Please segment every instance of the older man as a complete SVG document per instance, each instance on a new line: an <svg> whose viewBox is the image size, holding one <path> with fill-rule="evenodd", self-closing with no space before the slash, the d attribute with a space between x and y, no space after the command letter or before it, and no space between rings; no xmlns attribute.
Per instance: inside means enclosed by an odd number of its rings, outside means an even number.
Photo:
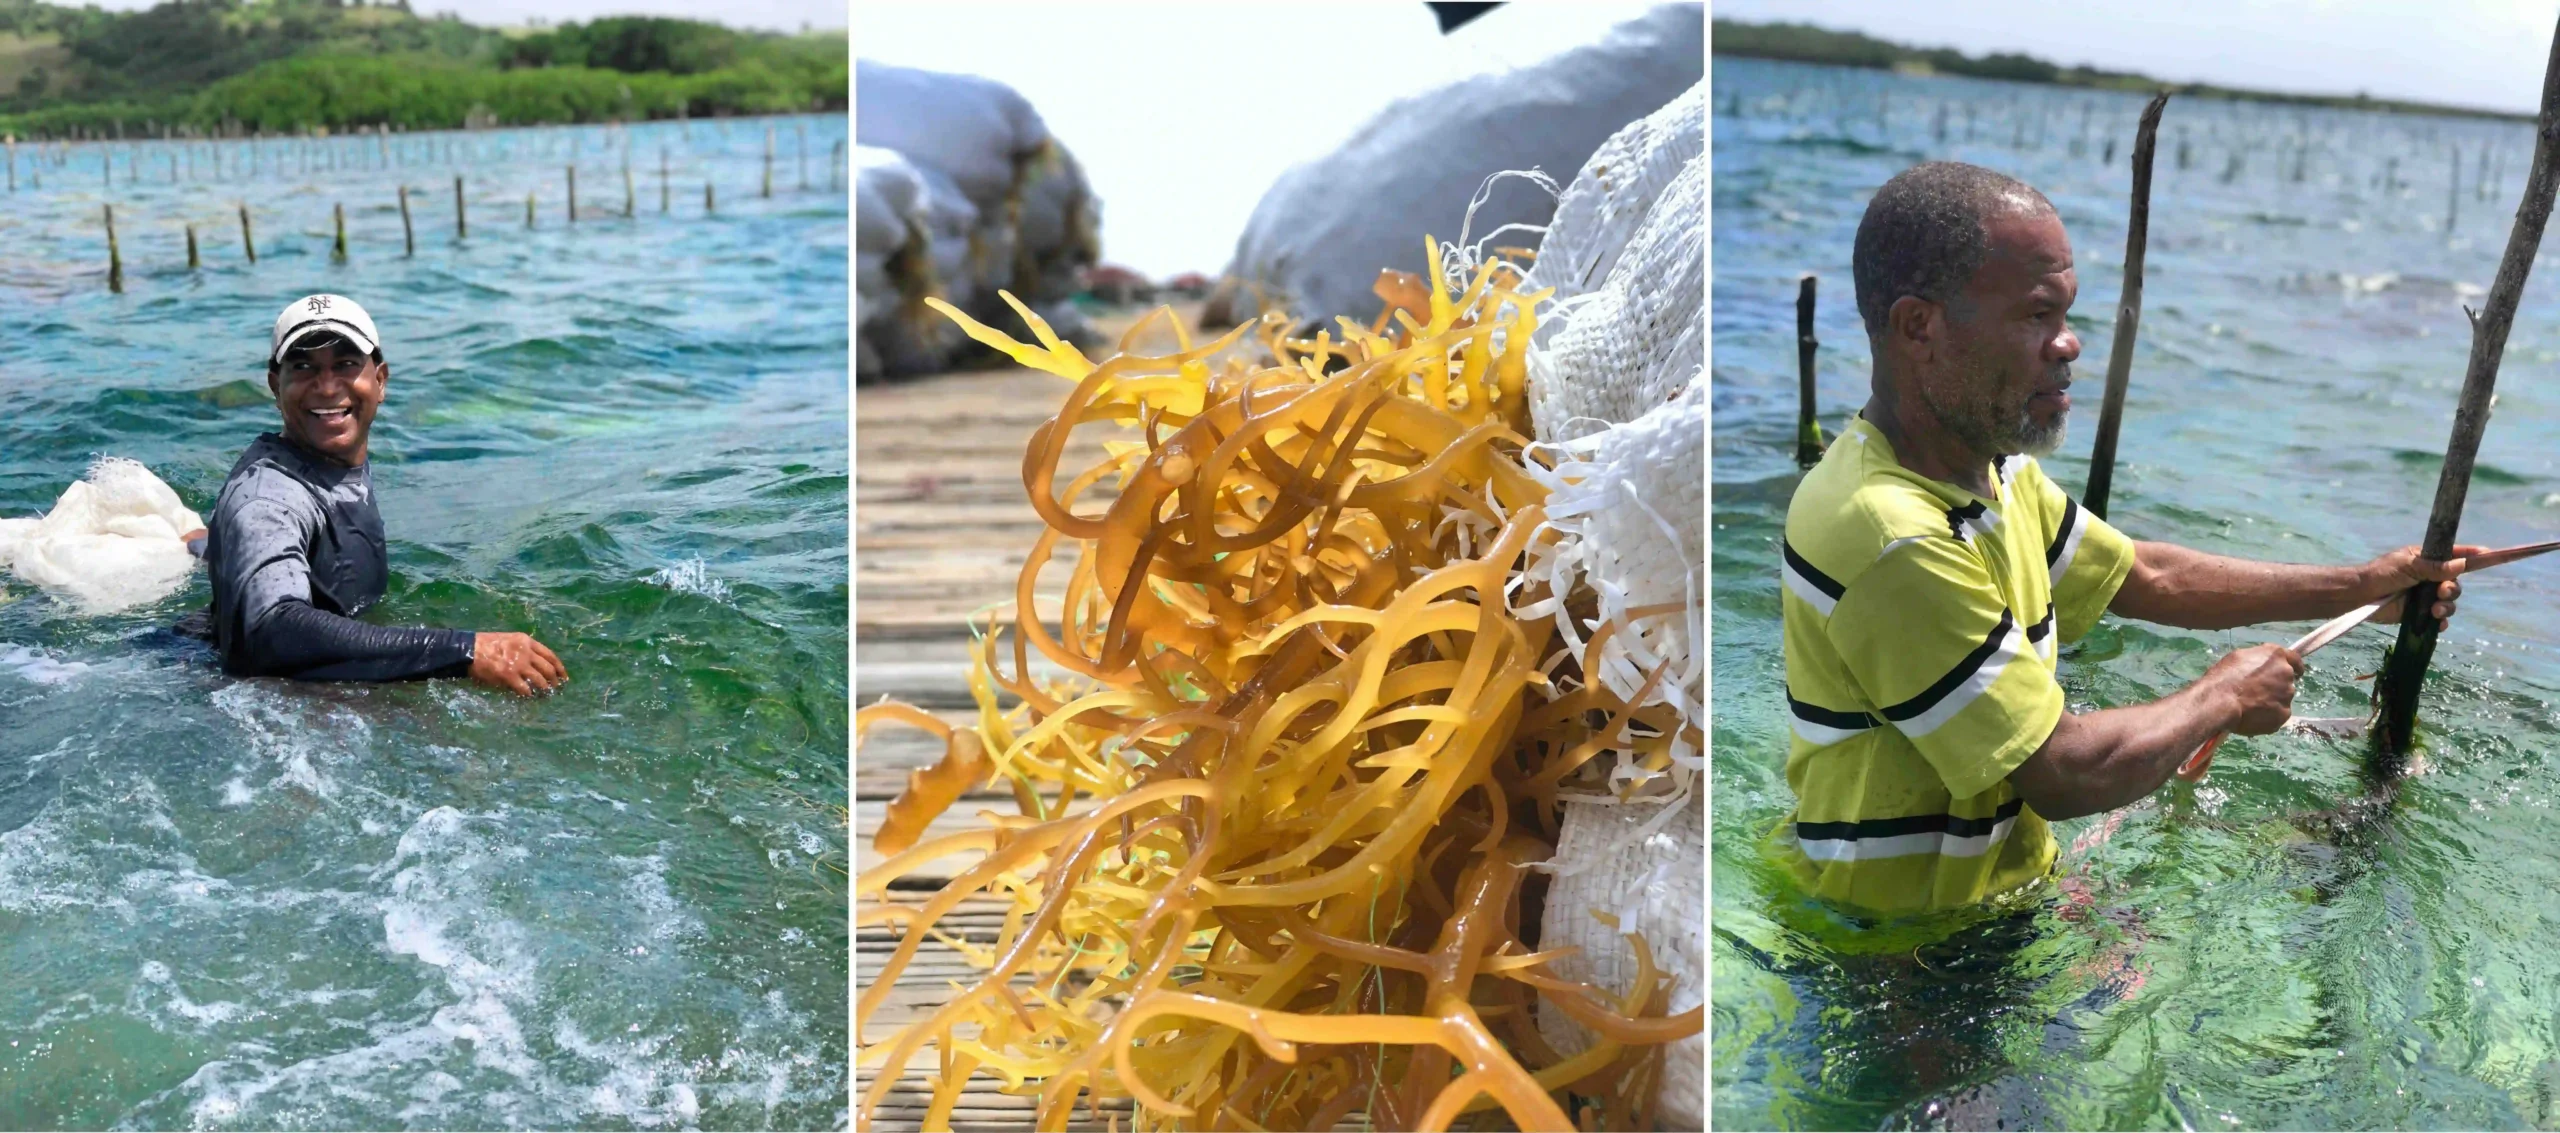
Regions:
<svg viewBox="0 0 2560 1133"><path fill-rule="evenodd" d="M259 436L239 458L218 495L201 548L212 580L211 635L227 672L321 680L386 680L462 676L526 696L549 690L568 678L554 652L524 633L385 627L356 620L386 591L388 546L369 478L369 428L385 396L390 373L373 320L353 299L323 294L298 299L280 314L273 328L267 372L283 431Z"/></svg>
<svg viewBox="0 0 2560 1133"><path fill-rule="evenodd" d="M1870 201L1853 248L1856 295L1873 353L1871 398L1792 497L1783 544L1785 669L1793 738L1786 772L1799 804L1777 840L1788 866L1812 893L1860 912L1889 915L1961 907L2042 878L2057 851L2047 823L2122 807L2156 790L2196 747L2218 733L2267 734L2286 721L2303 661L2281 645L2245 647L2220 658L2193 684L2156 702L2079 714L2068 712L2056 676L2056 646L2088 632L2104 612L2198 630L2331 617L2429 581L2441 582L2435 615L2452 616L2464 561L2428 562L2411 546L2356 566L2264 564L2131 539L2076 505L2036 463L2062 440L2079 341L2065 318L2078 292L2071 245L2055 209L2036 189L1986 168L1934 161L1896 175Z"/></svg>

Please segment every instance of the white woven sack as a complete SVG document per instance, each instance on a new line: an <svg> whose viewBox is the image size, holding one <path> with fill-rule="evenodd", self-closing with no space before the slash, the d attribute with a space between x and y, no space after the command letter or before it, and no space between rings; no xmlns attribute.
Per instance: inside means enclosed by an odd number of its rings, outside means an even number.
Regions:
<svg viewBox="0 0 2560 1133"><path fill-rule="evenodd" d="M1391 104L1330 154L1290 169L1263 195L1240 237L1224 281L1242 305L1231 313L1236 322L1253 315L1256 298L1305 322L1374 319L1381 305L1373 290L1381 269L1425 271L1423 235L1454 241L1463 229L1481 238L1513 225L1544 226L1557 206L1552 194L1524 180L1494 185L1468 227L1467 204L1492 175L1508 170L1542 170L1553 176L1580 167L1613 132L1702 80L1704 26L1700 4L1665 5L1615 28L1605 39L1505 73L1479 75Z"/></svg>
<svg viewBox="0 0 2560 1133"><path fill-rule="evenodd" d="M894 150L916 165L941 171L981 212L994 211L1013 187L1016 157L1034 152L1050 140L1050 131L1030 102L1008 85L978 76L940 73L857 59L855 70L855 135L859 144Z"/></svg>
<svg viewBox="0 0 2560 1133"><path fill-rule="evenodd" d="M1521 613L1554 616L1567 646L1576 649L1604 624L1617 625L1588 678L1632 698L1658 670L1662 675L1640 702L1671 705L1692 728L1705 729L1704 498L1707 389L1704 361L1705 172L1702 82L1601 145L1564 193L1531 280L1557 289L1529 355L1531 409L1543 450L1558 458L1548 480L1550 523L1561 538L1524 571L1562 594L1576 578L1599 596L1598 620L1583 625L1553 599ZM1682 741L1665 774L1618 764L1607 792L1567 798L1539 947L1578 946L1579 954L1558 964L1561 975L1624 991L1633 980L1636 959L1625 932L1641 932L1660 971L1672 977L1672 1013L1699 1006L1705 987L1704 810L1696 781L1704 753ZM1662 1129L1704 1128L1703 1035L1670 1045L1657 1103ZM1591 1040L1584 1028L1558 1013L1540 1012L1540 1032L1561 1051L1579 1051ZM1632 619L1634 609L1675 607L1674 616ZM1646 794L1621 802L1613 790L1637 786ZM1616 929L1593 915L1595 909L1615 916Z"/></svg>
<svg viewBox="0 0 2560 1133"><path fill-rule="evenodd" d="M0 562L19 578L62 597L86 614L112 613L162 600L183 586L196 565L180 536L204 526L199 516L185 507L174 491L137 461L110 457L95 461L85 479L70 484L47 516L30 519L0 519Z"/></svg>

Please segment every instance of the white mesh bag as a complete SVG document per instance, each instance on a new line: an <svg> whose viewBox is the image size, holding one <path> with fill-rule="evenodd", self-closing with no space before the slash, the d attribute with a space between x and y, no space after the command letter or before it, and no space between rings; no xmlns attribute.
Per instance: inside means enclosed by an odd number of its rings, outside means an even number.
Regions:
<svg viewBox="0 0 2560 1133"><path fill-rule="evenodd" d="M1616 625L1588 678L1645 704L1669 704L1701 735L1705 726L1704 511L1706 384L1704 364L1704 83L1601 145L1562 195L1530 281L1557 289L1529 356L1531 408L1542 450L1554 457L1548 509L1558 541L1524 568L1561 595L1578 578L1600 599L1596 618L1583 622L1552 599L1520 613L1555 617L1566 646L1577 649L1604 625ZM1610 772L1607 789L1567 797L1539 947L1578 946L1582 951L1553 965L1563 977L1624 991L1637 971L1634 948L1622 932L1642 933L1658 970L1671 977L1671 1013L1700 1006L1705 994L1704 805L1695 780L1705 761L1697 744L1682 741L1661 773L1622 763ZM1704 1128L1703 1034L1670 1046L1657 1103L1663 1129ZM1540 1031L1561 1053L1586 1049L1590 1034L1560 1013L1541 1012Z"/></svg>
<svg viewBox="0 0 2560 1133"><path fill-rule="evenodd" d="M112 613L158 601L181 589L196 565L181 536L204 526L168 486L135 460L109 457L95 461L84 479L70 484L49 513L41 518L0 519L0 563L22 580L52 592L87 614Z"/></svg>

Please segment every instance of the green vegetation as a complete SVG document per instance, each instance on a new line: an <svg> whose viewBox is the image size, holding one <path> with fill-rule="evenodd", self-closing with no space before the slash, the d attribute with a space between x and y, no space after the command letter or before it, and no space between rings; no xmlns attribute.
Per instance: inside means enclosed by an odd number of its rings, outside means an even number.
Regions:
<svg viewBox="0 0 2560 1133"><path fill-rule="evenodd" d="M2136 73L2063 66L2020 53L1992 53L1977 58L1950 48L1916 48L1854 32L1838 31L1800 23L1754 23L1716 18L1712 24L1712 50L1715 54L1928 74L1937 73L1998 80L2147 93L2168 86L2187 96L2403 113L2444 115L2533 122L2534 115L2370 97L2361 93L2350 96L2299 94L2197 84L2170 84Z"/></svg>
<svg viewBox="0 0 2560 1133"><path fill-rule="evenodd" d="M792 36L743 32L682 19L613 18L530 33L481 28L451 17L419 18L406 2L368 7L327 0L169 0L145 11L122 13L26 0L0 0L0 133L35 137L155 136L164 129L208 135L382 126L423 129L842 109L848 102L847 46L842 32Z"/></svg>

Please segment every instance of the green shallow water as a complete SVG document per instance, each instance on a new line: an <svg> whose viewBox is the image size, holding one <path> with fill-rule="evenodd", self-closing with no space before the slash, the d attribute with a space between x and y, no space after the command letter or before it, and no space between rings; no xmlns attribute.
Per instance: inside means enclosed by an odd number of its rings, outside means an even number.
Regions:
<svg viewBox="0 0 2560 1133"><path fill-rule="evenodd" d="M574 681L532 703L453 681L365 687L232 680L165 626L208 601L202 578L168 601L120 616L84 617L15 581L0 600L0 1127L425 1128L825 1128L846 1126L847 202L826 161L842 118L780 119L774 196L759 197L766 120L633 127L639 215L625 221L615 136L602 128L473 134L447 164L441 134L410 137L387 170L372 138L334 142L338 171L151 181L163 149L141 147L135 185L119 148L110 197L90 149L33 186L27 148L0 223L0 515L38 514L97 454L139 458L203 511L241 447L276 422L259 367L275 310L310 290L343 291L369 306L394 369L373 441L375 484L394 551L382 622L533 631L561 654ZM116 202L128 290L108 295L96 216L102 198ZM259 264L242 263L231 208L244 196L259 208ZM457 164L475 185L470 239L452 240L451 179ZM207 269L185 271L181 217L230 222L202 231ZM395 185L411 184L419 253L401 259ZM567 228L555 184L574 160L587 212ZM348 205L351 262L330 262L328 205ZM654 171L663 144L675 172L670 214L657 215ZM792 147L805 128L812 186L801 191ZM521 227L526 189L542 192L537 229ZM719 182L718 215L701 214L703 178Z"/></svg>
<svg viewBox="0 0 2560 1133"><path fill-rule="evenodd" d="M2136 97L1720 58L1714 75L1714 827L1712 1060L1715 1121L1732 1128L2528 1128L2560 1126L2560 818L2560 618L2560 563L2537 559L2470 582L2461 619L2440 645L2424 711L2430 769L2345 825L2306 818L2363 797L2361 743L2275 737L2226 743L2206 784L2171 786L2124 814L2120 830L2083 854L2067 849L2101 820L2061 824L2075 901L2039 893L2013 925L1901 924L1883 949L1807 902L1761 858L1759 838L1788 813L1777 541L1795 478L1794 296L1799 272L1820 273L1820 414L1829 432L1864 401L1868 361L1848 273L1854 228L1871 191L1899 168L1933 156L1971 160L2026 178L2051 196L2073 234L2082 291L2072 317L2084 341L2073 436L2045 465L2069 491L2084 484L2121 266ZM2156 165L2144 313L2110 518L2130 534L2261 559L2355 561L2420 536L2468 351L2463 302L2478 306L2493 275L2531 150L2528 126L2172 100ZM2560 534L2560 303L2548 244L2510 340L2462 536L2497 546ZM2063 681L2074 711L2134 703L2173 692L2230 647L2297 636L2307 625L2200 633L2111 619L2064 654ZM2386 632L2367 628L2317 657L2295 707L2302 716L2360 715ZM2462 171L2449 230L2447 168L2458 145ZM2475 190L2485 148L2492 193Z"/></svg>

